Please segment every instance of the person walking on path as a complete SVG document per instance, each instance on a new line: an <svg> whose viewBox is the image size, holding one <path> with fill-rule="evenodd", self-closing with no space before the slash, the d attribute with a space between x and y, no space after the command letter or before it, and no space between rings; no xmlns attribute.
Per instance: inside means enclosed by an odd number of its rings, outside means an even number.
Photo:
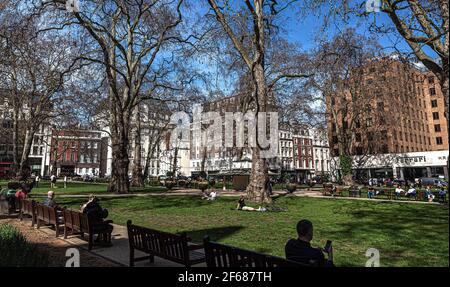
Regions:
<svg viewBox="0 0 450 287"><path fill-rule="evenodd" d="M52 174L50 179L51 181L51 187L52 189L55 188L56 184L56 176L53 174Z"/></svg>
<svg viewBox="0 0 450 287"><path fill-rule="evenodd" d="M67 176L65 176L64 179L64 189L68 188L67 187Z"/></svg>

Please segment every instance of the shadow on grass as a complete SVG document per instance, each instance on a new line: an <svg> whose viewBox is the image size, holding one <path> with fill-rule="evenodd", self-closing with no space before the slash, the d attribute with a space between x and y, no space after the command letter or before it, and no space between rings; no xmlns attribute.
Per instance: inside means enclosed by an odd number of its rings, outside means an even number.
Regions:
<svg viewBox="0 0 450 287"><path fill-rule="evenodd" d="M212 241L220 241L224 239L233 235L239 231L245 228L244 226L229 226L225 227L219 227L202 229L194 230L185 230L186 233L191 237L194 242L202 242L204 237L208 235Z"/></svg>
<svg viewBox="0 0 450 287"><path fill-rule="evenodd" d="M370 202L371 205L377 205L377 209L364 204L354 210L349 206L343 205L333 210L338 214L343 212L352 219L344 222L336 222L327 230L321 230L324 235L342 239L348 243L356 242L365 248L373 247L380 250L381 258L389 258L389 262L407 260L409 266L424 266L424 257L427 258L427 265L441 264L442 256L448 258L448 212L442 212L442 209L448 210L448 206L440 206L436 208L427 208L430 206L418 206L411 204L399 204L388 202ZM353 266L354 262L348 257L343 264L347 266ZM440 249L443 253L435 252Z"/></svg>

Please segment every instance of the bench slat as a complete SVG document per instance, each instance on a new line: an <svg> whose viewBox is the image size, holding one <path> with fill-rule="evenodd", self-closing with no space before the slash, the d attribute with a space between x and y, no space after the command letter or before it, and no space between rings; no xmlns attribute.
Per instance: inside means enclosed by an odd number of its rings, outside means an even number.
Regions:
<svg viewBox="0 0 450 287"><path fill-rule="evenodd" d="M128 220L127 225L129 239L130 255L130 266L134 266L134 262L140 259L134 257L134 250L138 250L150 255L151 261L154 255L162 258L188 266L199 263L204 262L205 258L203 253L195 250L190 250L188 244L189 240L185 233L178 235L134 225Z"/></svg>

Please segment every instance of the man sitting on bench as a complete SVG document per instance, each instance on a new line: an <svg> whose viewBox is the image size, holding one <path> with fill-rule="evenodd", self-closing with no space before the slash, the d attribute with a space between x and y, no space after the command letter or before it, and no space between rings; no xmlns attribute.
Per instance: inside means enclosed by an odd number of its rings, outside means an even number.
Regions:
<svg viewBox="0 0 450 287"><path fill-rule="evenodd" d="M99 199L94 195L90 195L87 203L82 206L81 211L87 215L90 221L93 225L95 229L95 226L105 229L106 233L104 234L111 233L114 227L111 225L109 220L105 220L109 214L107 209L102 208L99 203ZM100 241L101 234L97 237L96 242ZM108 239L104 236L103 240L106 244Z"/></svg>
<svg viewBox="0 0 450 287"><path fill-rule="evenodd" d="M285 250L286 259L297 262L313 266L324 267L333 267L333 251L331 245L327 246L327 250L323 249L315 248L311 247L310 243L313 237L313 226L311 221L305 219L298 221L297 228L298 239L291 239L286 243ZM328 259L325 259L324 252L328 254Z"/></svg>
<svg viewBox="0 0 450 287"><path fill-rule="evenodd" d="M409 190L405 193L405 195L407 198L414 197L416 196L416 192L417 193L415 188L413 187L415 186L411 186Z"/></svg>
<svg viewBox="0 0 450 287"><path fill-rule="evenodd" d="M54 199L55 195L54 191L48 191L46 200L43 203L43 205L50 207L56 207L57 205L55 200Z"/></svg>

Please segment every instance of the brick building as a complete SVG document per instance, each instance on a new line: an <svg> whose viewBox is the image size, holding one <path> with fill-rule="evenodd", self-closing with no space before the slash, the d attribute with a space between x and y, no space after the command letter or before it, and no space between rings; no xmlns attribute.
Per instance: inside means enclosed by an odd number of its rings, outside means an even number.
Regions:
<svg viewBox="0 0 450 287"><path fill-rule="evenodd" d="M65 129L61 130L52 130L51 137L51 142L48 154L48 174L56 172L58 176L63 175L100 176L104 175L104 160L106 146L106 142L100 131L81 129Z"/></svg>
<svg viewBox="0 0 450 287"><path fill-rule="evenodd" d="M349 86L360 86L351 92L351 88L326 98L328 120L328 130L330 145L334 156L339 155L339 136L343 134L347 137L346 146L349 150L349 155L356 155L384 153L400 153L444 150L448 150L448 140L447 121L444 116L444 100L442 92L436 78L429 73L422 71L411 65L392 59L374 60L357 70L358 79L350 81Z"/></svg>

